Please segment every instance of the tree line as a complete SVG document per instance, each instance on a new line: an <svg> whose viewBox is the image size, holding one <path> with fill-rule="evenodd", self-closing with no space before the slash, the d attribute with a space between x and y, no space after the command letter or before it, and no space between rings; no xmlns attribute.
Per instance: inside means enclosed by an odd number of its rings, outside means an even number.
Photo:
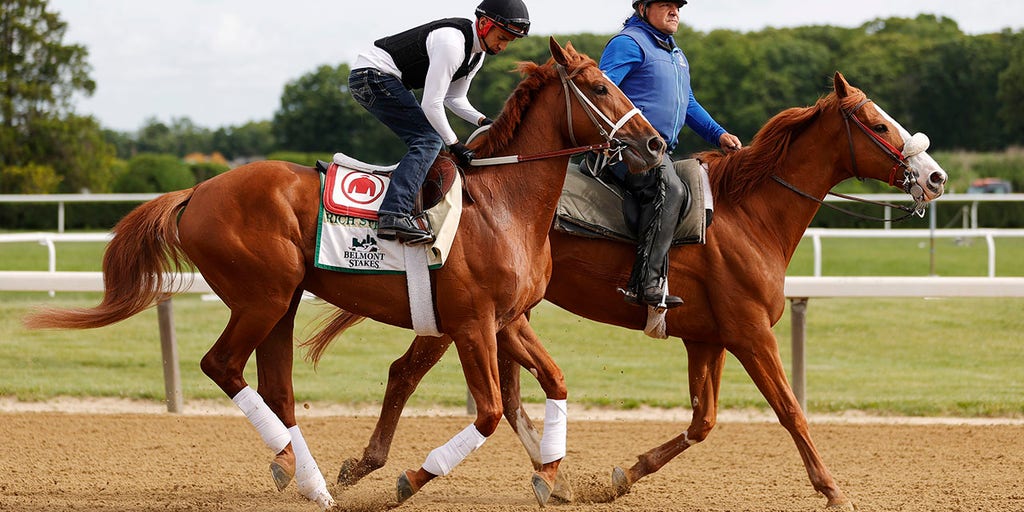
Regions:
<svg viewBox="0 0 1024 512"><path fill-rule="evenodd" d="M394 163L405 153L403 144L353 100L346 85L350 64L323 65L287 83L272 119L213 129L198 126L186 117L163 121L151 117L135 133L104 129L94 118L73 112L72 94L91 94L97 84L91 79L87 48L65 42L66 23L41 0L0 0L2 15L0 22L0 193L105 192L146 192L192 184L229 168L225 162L276 156L308 163L340 151L373 163ZM838 70L909 129L928 133L934 150L994 151L1024 144L1024 32L1011 30L981 35L966 35L952 19L923 14L915 18L880 18L856 27L814 26L741 32L728 30L698 31L682 24L676 38L689 59L695 96L720 123L747 143L768 118L788 107L810 105L829 90L831 75ZM520 78L514 71L518 61L542 62L549 58L547 36L533 36L513 43L505 53L489 57L470 90L470 101L488 116L495 117ZM597 59L611 34L574 34L555 36ZM687 130L676 153L684 154L706 149L704 143ZM474 128L453 117L452 126L464 137ZM198 154L207 157L185 161L184 156Z"/></svg>

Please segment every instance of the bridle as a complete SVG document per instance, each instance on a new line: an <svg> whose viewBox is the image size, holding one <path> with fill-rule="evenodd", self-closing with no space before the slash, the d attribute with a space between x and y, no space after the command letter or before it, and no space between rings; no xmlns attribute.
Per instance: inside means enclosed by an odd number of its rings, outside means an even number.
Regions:
<svg viewBox="0 0 1024 512"><path fill-rule="evenodd" d="M851 126L851 121L894 162L888 181L889 186L896 186L897 175L902 169L903 178L901 186L905 193L911 194L911 188L918 178L918 174L908 162L908 158L898 149L869 128L854 114L872 100L866 98L850 109L840 108L840 114L842 115L849 145L852 170L853 176L859 180L864 181L858 170ZM884 222L895 222L904 220L915 215L922 218L925 210L923 206L911 207L884 202L875 201L830 191L830 195L857 202L893 208L906 212L903 216L893 219L888 219L862 214L827 203L797 188L777 175L772 175L774 180L799 195L817 202L821 205L860 219Z"/></svg>
<svg viewBox="0 0 1024 512"><path fill-rule="evenodd" d="M610 158L616 157L621 158L621 152L628 146L615 137L616 132L636 115L641 115L641 111L635 106L615 122L608 118L580 89L573 80L579 73L579 69L570 74L562 64L555 63L565 95L568 133L570 141L575 147L530 155L517 155L472 159L469 165L478 166L499 165L538 160L595 151L603 151ZM575 98L605 141L604 143L579 146L573 130L572 101Z"/></svg>

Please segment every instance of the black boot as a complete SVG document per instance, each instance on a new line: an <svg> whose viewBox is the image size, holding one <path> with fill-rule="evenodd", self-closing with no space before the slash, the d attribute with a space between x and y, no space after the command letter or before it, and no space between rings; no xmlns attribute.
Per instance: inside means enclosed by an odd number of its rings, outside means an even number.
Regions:
<svg viewBox="0 0 1024 512"><path fill-rule="evenodd" d="M681 207L685 202L685 189L673 169L670 161L667 157L661 166L639 175L627 175L626 180L627 191L624 208L626 212L639 212L635 222L638 238L637 255L625 296L626 301L635 304L666 308L673 308L684 304L682 299L665 291L665 282L668 265L668 257Z"/></svg>
<svg viewBox="0 0 1024 512"><path fill-rule="evenodd" d="M412 217L408 215L386 213L380 215L376 233L379 238L385 240L393 240L397 239L401 242L408 245L415 245L429 243L433 241L434 237L429 231L419 228L413 221Z"/></svg>

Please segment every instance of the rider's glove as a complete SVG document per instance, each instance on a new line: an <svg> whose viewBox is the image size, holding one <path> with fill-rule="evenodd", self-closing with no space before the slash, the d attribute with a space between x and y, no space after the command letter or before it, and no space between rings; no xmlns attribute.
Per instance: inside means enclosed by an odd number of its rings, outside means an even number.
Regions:
<svg viewBox="0 0 1024 512"><path fill-rule="evenodd" d="M460 142L458 141L448 146L448 150L455 156L461 167L469 167L471 162L475 155L474 155L473 151Z"/></svg>

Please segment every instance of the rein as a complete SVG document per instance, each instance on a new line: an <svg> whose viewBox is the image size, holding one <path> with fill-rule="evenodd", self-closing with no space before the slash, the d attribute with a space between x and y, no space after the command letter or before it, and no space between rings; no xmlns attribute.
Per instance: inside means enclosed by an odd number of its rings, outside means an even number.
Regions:
<svg viewBox="0 0 1024 512"><path fill-rule="evenodd" d="M865 99L849 110L841 109L849 144L853 176L861 181L865 180L858 171L850 122L852 120L857 127L863 132L895 162L888 181L889 186L896 186L896 173L902 169L904 179L901 188L909 194L912 181L916 178L916 174L911 169L906 157L901 151L871 130L854 114L871 100ZM827 194L856 202L898 209L907 213L895 219L889 219L863 214L830 204L797 188L777 175L772 175L773 180L790 190L801 196L814 201L820 205L863 220L882 222L899 222L915 215L919 217L924 217L924 209L871 200L830 191Z"/></svg>
<svg viewBox="0 0 1024 512"><path fill-rule="evenodd" d="M799 189L777 175L773 175L772 178L781 185L801 196L816 202L820 205L840 212L850 216L864 220L882 222L897 222L905 220L910 217L915 215L922 218L924 214L924 209L917 209L901 205L890 203L870 200L854 196L833 192L829 192L830 195L861 203L894 208L906 212L906 214L894 219L889 219L863 214L830 204Z"/></svg>
<svg viewBox="0 0 1024 512"><path fill-rule="evenodd" d="M623 115L617 122L613 122L586 97L573 80L576 73L568 74L564 66L560 64L555 64L565 93L567 120L570 140L576 147L528 155L515 155L474 159L469 162L471 166L503 165L559 157L593 151L605 151L609 153L609 157L618 156L627 146L618 139L614 137L617 131L636 115L641 114L640 110L635 107ZM575 97L600 134L605 139L604 143L592 145L581 146L577 143L573 129L572 110L572 97ZM603 123L609 127L610 131L605 130Z"/></svg>

